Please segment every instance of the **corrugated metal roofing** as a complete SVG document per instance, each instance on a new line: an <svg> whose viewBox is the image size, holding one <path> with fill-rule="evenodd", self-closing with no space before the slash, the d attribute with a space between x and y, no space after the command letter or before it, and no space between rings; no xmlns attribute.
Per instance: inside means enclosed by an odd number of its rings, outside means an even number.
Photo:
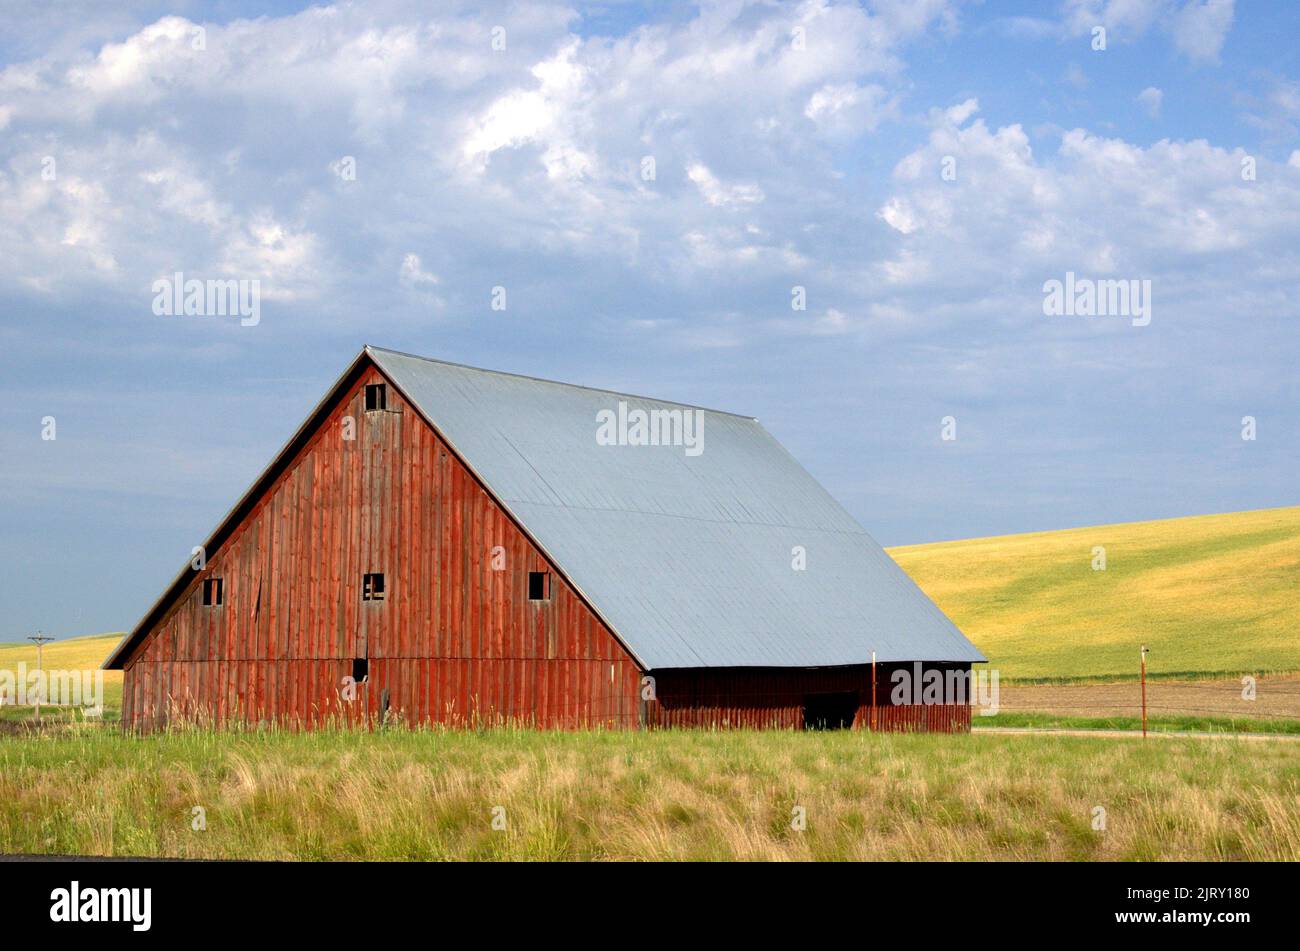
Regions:
<svg viewBox="0 0 1300 951"><path fill-rule="evenodd" d="M703 452L691 457L682 446L599 445L597 414L626 402L629 410L697 409L680 404L457 365L369 347L371 357L452 445L648 669L678 667L830 666L870 662L873 649L879 661L978 661L985 659L864 530L755 419L702 408ZM807 570L792 569L792 547L804 546Z"/></svg>

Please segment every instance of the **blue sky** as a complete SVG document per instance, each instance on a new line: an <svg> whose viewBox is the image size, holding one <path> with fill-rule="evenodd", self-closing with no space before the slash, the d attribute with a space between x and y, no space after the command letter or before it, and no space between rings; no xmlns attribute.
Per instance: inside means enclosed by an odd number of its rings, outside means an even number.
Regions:
<svg viewBox="0 0 1300 951"><path fill-rule="evenodd" d="M1300 6L1211 0L1080 0L1066 3L452 4L59 3L18 1L0 13L0 641L43 629L60 636L130 628L365 342L495 368L756 414L884 545L1297 504L1300 248ZM154 315L152 283L179 270L189 277L259 281L261 321ZM1070 272L1087 279L1151 281L1152 321L1043 315L1043 283ZM792 287L806 288L807 310L792 310ZM1257 439L1241 439L1243 416L1257 419ZM491 310L495 286L507 289L507 310ZM956 440L940 439L947 416L956 418ZM53 416L58 438L42 439L42 420Z"/></svg>

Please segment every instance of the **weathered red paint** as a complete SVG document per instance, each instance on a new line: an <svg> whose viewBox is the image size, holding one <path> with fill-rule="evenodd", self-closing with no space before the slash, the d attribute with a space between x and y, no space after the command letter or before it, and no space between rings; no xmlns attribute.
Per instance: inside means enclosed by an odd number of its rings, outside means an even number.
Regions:
<svg viewBox="0 0 1300 951"><path fill-rule="evenodd" d="M652 672L656 702L648 706L648 721L653 726L691 727L804 728L806 703L820 694L857 694L853 729L871 728L871 665L829 668L733 668L660 670ZM876 729L885 732L962 732L970 729L969 693L958 697L946 683L941 703L893 703L894 671L905 667L911 674L911 665L880 664L877 673L877 700ZM923 671L966 673L968 665L924 664Z"/></svg>
<svg viewBox="0 0 1300 951"><path fill-rule="evenodd" d="M303 447L275 478L126 662L123 719L133 726L155 726L174 713L224 720L297 720L310 725L332 714L349 720L379 714L385 689L391 714L415 721L521 720L543 726L628 725L636 723L639 668L626 651L415 410L389 385L386 411L365 412L364 384L385 381L373 365L359 374ZM527 601L527 572L552 571L550 601ZM365 572L384 572L387 590L384 602L362 602L361 586ZM369 660L369 676L350 703L342 699L354 657ZM216 608L202 605L201 581L209 576L224 579L225 603ZM342 438L349 418L356 438Z"/></svg>
<svg viewBox="0 0 1300 951"><path fill-rule="evenodd" d="M515 722L542 727L802 726L804 695L861 688L869 706L868 668L654 671L655 698L643 700L643 672L635 658L445 441L366 357L213 538L206 567L181 581L151 614L137 643L124 656L123 724L129 728L152 729L174 718L315 725L333 717L345 722L372 722L382 714L402 722L482 723ZM880 729L968 730L969 706L950 703L927 708L881 707ZM550 600L528 601L528 571L551 571ZM362 602L362 576L383 571L387 593L383 602ZM202 580L222 577L225 597L220 608L202 605ZM386 410L366 412L364 386L388 382ZM351 693L349 679L355 658L368 659L368 678ZM855 726L869 722L860 710Z"/></svg>

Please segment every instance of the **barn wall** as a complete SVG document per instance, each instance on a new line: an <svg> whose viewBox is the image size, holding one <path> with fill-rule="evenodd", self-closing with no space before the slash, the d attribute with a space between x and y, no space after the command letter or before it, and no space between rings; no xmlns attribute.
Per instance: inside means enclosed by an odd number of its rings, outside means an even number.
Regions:
<svg viewBox="0 0 1300 951"><path fill-rule="evenodd" d="M375 367L367 365L313 435L226 539L125 664L123 721L129 726L156 727L174 712L214 719L318 721L330 715L356 720L380 712L386 689L389 711L410 722L518 719L541 726L636 725L638 666L597 617L391 384L385 412L364 411L364 384L386 381ZM362 574L383 571L388 591L383 602L362 602ZM551 571L551 600L527 600L527 572ZM354 657L369 659L369 677L350 701L343 696ZM202 580L222 577L225 597L221 608L202 605ZM495 546L503 549L504 571L492 567ZM346 418L355 423L355 440L344 439Z"/></svg>
<svg viewBox="0 0 1300 951"><path fill-rule="evenodd" d="M645 719L651 727L736 727L801 729L804 725L804 700L811 695L856 692L858 700L852 728L874 728L881 731L968 732L971 722L971 706L950 691L946 678L941 703L893 703L894 672L901 667L914 674L912 665L880 665L876 668L876 715L872 717L871 666L802 669L768 668L677 669L653 671L655 700L645 705ZM947 664L924 664L922 674L933 670L941 674L970 671L969 665Z"/></svg>

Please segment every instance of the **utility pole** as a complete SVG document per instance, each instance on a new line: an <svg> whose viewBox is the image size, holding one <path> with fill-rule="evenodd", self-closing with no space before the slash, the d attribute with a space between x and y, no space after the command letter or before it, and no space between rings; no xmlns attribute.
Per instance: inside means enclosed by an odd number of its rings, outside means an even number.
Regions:
<svg viewBox="0 0 1300 951"><path fill-rule="evenodd" d="M38 630L37 634L27 638L37 643L38 653L38 679L35 711L37 723L41 725L41 706L40 702L44 691L43 664L43 644L55 639Z"/></svg>
<svg viewBox="0 0 1300 951"><path fill-rule="evenodd" d="M1141 687L1142 709L1142 728L1143 738L1145 739L1147 735L1147 714L1146 691L1145 683L1146 679L1146 661L1149 650L1144 644L1141 648Z"/></svg>

